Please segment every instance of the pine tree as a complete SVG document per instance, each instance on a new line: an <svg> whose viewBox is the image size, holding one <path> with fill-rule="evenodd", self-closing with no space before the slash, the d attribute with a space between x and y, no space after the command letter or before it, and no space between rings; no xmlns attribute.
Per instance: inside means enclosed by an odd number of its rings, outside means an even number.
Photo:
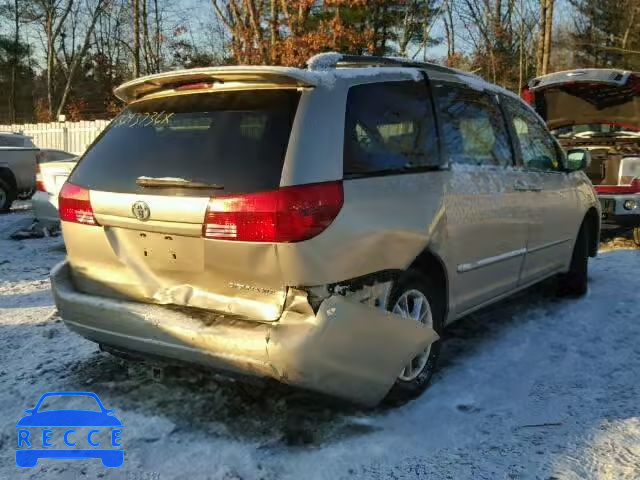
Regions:
<svg viewBox="0 0 640 480"><path fill-rule="evenodd" d="M640 0L620 0L613 3L609 0L569 0L576 12L575 29L573 36L577 59L585 67L612 67L634 69L640 68L640 31L637 22L640 17Z"/></svg>

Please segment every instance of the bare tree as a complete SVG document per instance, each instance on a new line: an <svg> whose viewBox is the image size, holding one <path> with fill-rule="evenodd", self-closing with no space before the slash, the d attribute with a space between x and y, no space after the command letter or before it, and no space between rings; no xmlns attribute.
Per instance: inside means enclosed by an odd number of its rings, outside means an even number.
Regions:
<svg viewBox="0 0 640 480"><path fill-rule="evenodd" d="M540 22L539 43L537 57L537 75L543 75L549 72L549 66L551 54L552 37L553 29L553 20L554 0L540 0Z"/></svg>
<svg viewBox="0 0 640 480"><path fill-rule="evenodd" d="M54 73L57 63L56 46L62 30L74 4L74 0L33 0L30 4L27 13L28 19L38 24L44 36L44 51L46 59L46 75L47 105L49 118L52 119L54 112Z"/></svg>
<svg viewBox="0 0 640 480"><path fill-rule="evenodd" d="M73 33L71 54L66 56L67 65L66 78L56 110L56 117L60 116L66 104L73 83L74 77L89 48L96 24L106 4L106 0L95 0L91 5L90 0L86 0L83 9L78 9L71 23ZM88 18L85 19L83 38L79 48L76 48L76 40L77 26L80 21L79 16L89 14Z"/></svg>
<svg viewBox="0 0 640 480"><path fill-rule="evenodd" d="M450 64L455 57L456 53L456 48L455 39L456 35L453 14L453 10L452 1L447 1L444 7L444 13L443 22L445 31L445 35L447 48L447 63Z"/></svg>
<svg viewBox="0 0 640 480"><path fill-rule="evenodd" d="M531 52L535 51L535 39L532 34L538 22L538 12L531 8L532 2L528 0L459 0L453 4L453 13L447 21L450 36L456 31L456 50L465 52L471 62L470 67L496 83L516 89L520 87L529 70L531 59ZM535 59L532 66L535 68Z"/></svg>
<svg viewBox="0 0 640 480"><path fill-rule="evenodd" d="M13 61L11 65L11 82L9 102L10 118L11 123L15 123L17 114L17 71L19 63L20 41L20 5L19 0L14 0L13 10L14 30L13 53Z"/></svg>
<svg viewBox="0 0 640 480"><path fill-rule="evenodd" d="M140 17L139 0L132 0L133 20L133 74L134 78L140 77Z"/></svg>

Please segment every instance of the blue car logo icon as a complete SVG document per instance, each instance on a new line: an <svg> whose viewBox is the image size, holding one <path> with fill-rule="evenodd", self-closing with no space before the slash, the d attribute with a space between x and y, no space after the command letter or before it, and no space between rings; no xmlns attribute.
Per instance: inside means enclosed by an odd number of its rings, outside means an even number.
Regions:
<svg viewBox="0 0 640 480"><path fill-rule="evenodd" d="M43 394L34 408L25 410L26 415L17 422L18 432L18 444L15 455L16 465L23 468L34 467L40 458L63 459L92 459L99 458L104 466L112 468L123 466L124 452L120 442L122 422L114 415L114 410L106 409L96 394L89 392L63 391ZM42 405L62 400L66 401L65 397L70 397L69 401L89 402L93 409L48 409Z"/></svg>

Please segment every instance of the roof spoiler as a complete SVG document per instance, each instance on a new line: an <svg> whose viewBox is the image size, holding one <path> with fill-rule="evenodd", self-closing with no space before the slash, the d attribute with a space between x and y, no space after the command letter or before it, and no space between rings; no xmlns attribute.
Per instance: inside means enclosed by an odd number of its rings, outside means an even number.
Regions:
<svg viewBox="0 0 640 480"><path fill-rule="evenodd" d="M127 103L131 102L158 91L172 89L200 83L205 84L242 83L255 84L267 84L286 85L298 87L312 87L317 85L318 81L317 76L311 72L295 68L259 66L241 66L231 67L210 67L167 72L138 78L122 84L114 90L114 94L121 100Z"/></svg>
<svg viewBox="0 0 640 480"><path fill-rule="evenodd" d="M401 67L433 70L481 79L474 74L431 63L420 62L406 58L363 55L346 55L334 52L325 52L311 57L307 62L308 69L272 66L242 66L208 67L168 72L138 78L125 83L115 89L114 94L120 99L128 103L162 90L177 89L186 89L190 87L209 88L217 83L271 84L301 87L317 87L321 81L320 72L342 68L387 67Z"/></svg>
<svg viewBox="0 0 640 480"><path fill-rule="evenodd" d="M533 91L554 86L565 85L569 83L595 83L608 84L614 86L621 86L625 85L632 74L630 71L615 69L602 69L588 68L586 69L578 69L574 70L557 72L538 77L531 80L528 85L529 89Z"/></svg>

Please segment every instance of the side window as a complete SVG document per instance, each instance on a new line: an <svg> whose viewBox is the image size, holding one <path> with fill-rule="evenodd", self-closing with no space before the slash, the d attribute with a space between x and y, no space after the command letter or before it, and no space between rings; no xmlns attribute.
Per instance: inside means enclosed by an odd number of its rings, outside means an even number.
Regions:
<svg viewBox="0 0 640 480"><path fill-rule="evenodd" d="M345 126L344 153L344 173L354 175L372 173L402 171L427 167L436 167L440 165L440 159L437 147L437 137L432 106L426 84L422 82L404 81L367 84L351 87L348 93Z"/></svg>
<svg viewBox="0 0 640 480"><path fill-rule="evenodd" d="M528 169L545 171L554 170L559 170L561 167L559 153L554 140L551 135L536 114L518 100L503 96L501 100L508 114L518 141L524 167Z"/></svg>
<svg viewBox="0 0 640 480"><path fill-rule="evenodd" d="M442 84L435 88L437 106L442 120L442 137L445 154L451 163L477 165L512 165L512 152L504 118L499 108L489 94L461 87Z"/></svg>

